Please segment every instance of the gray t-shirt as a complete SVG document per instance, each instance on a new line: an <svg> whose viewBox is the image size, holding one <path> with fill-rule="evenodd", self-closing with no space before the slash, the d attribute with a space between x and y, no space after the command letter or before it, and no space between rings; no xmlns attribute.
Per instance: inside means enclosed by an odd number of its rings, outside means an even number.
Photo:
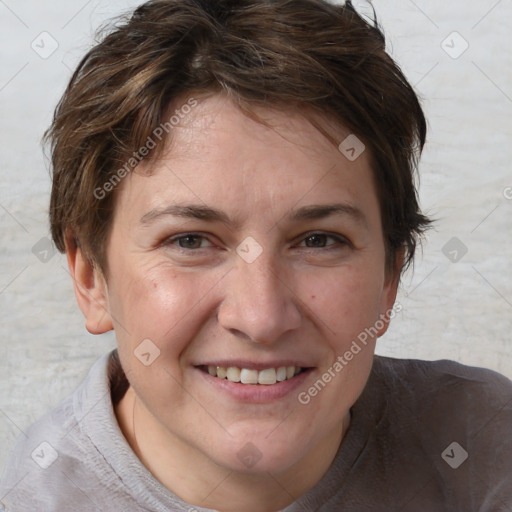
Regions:
<svg viewBox="0 0 512 512"><path fill-rule="evenodd" d="M449 361L400 360L375 356L372 372L363 393L351 410L352 416L350 427L330 468L317 485L286 508L284 512L323 511L477 512L512 512L512 381L490 370L468 367ZM156 480L134 454L120 431L114 413L113 400L124 377L121 369L112 362L118 359L110 353L96 362L85 380L73 394L28 430L27 435L20 437L6 468L0 487L0 500L8 512L120 512L151 511L202 512L209 510L185 503Z"/></svg>

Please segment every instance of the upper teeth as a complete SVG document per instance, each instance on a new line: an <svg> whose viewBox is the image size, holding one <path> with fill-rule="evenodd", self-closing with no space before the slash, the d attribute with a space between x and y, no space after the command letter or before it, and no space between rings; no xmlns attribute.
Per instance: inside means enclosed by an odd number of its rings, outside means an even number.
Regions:
<svg viewBox="0 0 512 512"><path fill-rule="evenodd" d="M233 382L240 382L244 384L256 384L271 385L291 378L300 372L302 368L293 366L284 366L276 368L270 368L259 371L258 370L234 367L225 367L208 365L208 373L213 376Z"/></svg>

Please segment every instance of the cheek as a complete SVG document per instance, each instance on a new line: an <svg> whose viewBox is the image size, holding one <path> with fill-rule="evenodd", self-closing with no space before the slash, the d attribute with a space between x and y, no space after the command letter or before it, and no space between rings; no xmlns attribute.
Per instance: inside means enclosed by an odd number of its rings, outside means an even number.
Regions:
<svg viewBox="0 0 512 512"><path fill-rule="evenodd" d="M374 352L375 340L368 338L362 344L357 337L374 323L379 314L380 295L382 290L379 274L348 266L327 272L323 277L317 275L315 279L303 279L303 284L312 317L323 334L323 341L329 349L324 366L319 369L318 378L310 387L301 390L300 403L312 417L322 418L323 426L327 431L337 425L345 413L355 402L364 388L372 366Z"/></svg>
<svg viewBox="0 0 512 512"><path fill-rule="evenodd" d="M167 264L155 265L149 268L143 263L128 265L119 265L116 277L117 286L113 291L110 303L111 311L117 322L116 335L120 350L134 350L142 340L149 339L158 347L163 356L180 354L193 337L196 331L200 328L206 314L205 308L209 292L220 279L214 274L178 273Z"/></svg>
<svg viewBox="0 0 512 512"><path fill-rule="evenodd" d="M379 315L382 287L381 276L358 268L346 266L317 273L313 275L303 277L301 281L302 297L307 297L307 307L310 311L313 321L317 321L319 327L325 332L327 337L336 348L342 349L353 339L368 326L373 324Z"/></svg>
<svg viewBox="0 0 512 512"><path fill-rule="evenodd" d="M210 319L212 305L209 292L220 279L216 275L185 273L178 273L167 265L152 266L149 270L141 264L129 266L136 271L132 271L120 265L118 269L117 282L111 307L112 314L116 316L116 335L118 351L122 366L129 380L139 397L156 409L164 407L170 398L178 407L185 399L176 383L183 380L182 354ZM165 389L165 392L155 394L154 389ZM143 355L149 353L145 361Z"/></svg>

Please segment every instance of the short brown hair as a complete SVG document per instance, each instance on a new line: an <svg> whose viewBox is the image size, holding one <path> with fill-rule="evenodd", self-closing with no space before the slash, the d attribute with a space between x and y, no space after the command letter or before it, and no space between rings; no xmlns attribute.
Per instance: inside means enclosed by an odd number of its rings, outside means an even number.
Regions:
<svg viewBox="0 0 512 512"><path fill-rule="evenodd" d="M386 269L393 270L397 251L405 250L404 269L412 261L418 239L431 221L420 212L413 175L426 138L426 122L417 96L398 66L385 51L385 38L377 22L370 23L357 13L349 0L343 5L334 5L322 0L152 0L138 7L130 18L119 20L82 59L56 109L52 125L44 136L50 144L53 173L50 214L52 236L58 249L65 252L65 232L71 232L89 260L105 270L105 247L113 214L114 195L110 188L99 199L97 192L114 179L117 172L148 139L156 128L167 120L163 118L170 104L183 94L207 94L223 91L248 113L254 105L315 112L333 119L359 137L369 150L381 212L386 249ZM153 158L159 154L161 143L148 155Z"/></svg>

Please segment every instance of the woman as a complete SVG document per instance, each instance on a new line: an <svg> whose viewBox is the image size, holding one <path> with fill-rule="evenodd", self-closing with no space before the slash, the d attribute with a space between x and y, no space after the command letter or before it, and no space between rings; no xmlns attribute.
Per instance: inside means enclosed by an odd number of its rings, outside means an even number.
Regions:
<svg viewBox="0 0 512 512"><path fill-rule="evenodd" d="M415 92L385 50L384 34L357 14L350 2L338 7L321 0L267 1L160 0L141 5L129 20L116 26L80 63L57 109L47 137L52 149L53 179L50 216L54 242L67 256L78 302L90 333L115 331L118 349L97 362L80 388L32 429L17 445L0 489L6 511L118 510L258 512L313 510L499 510L512 504L512 384L494 372L443 361L396 360L374 356L375 344L401 305L394 302L401 274L412 260L418 238L431 222L419 211L413 173L425 140L426 122Z"/></svg>

